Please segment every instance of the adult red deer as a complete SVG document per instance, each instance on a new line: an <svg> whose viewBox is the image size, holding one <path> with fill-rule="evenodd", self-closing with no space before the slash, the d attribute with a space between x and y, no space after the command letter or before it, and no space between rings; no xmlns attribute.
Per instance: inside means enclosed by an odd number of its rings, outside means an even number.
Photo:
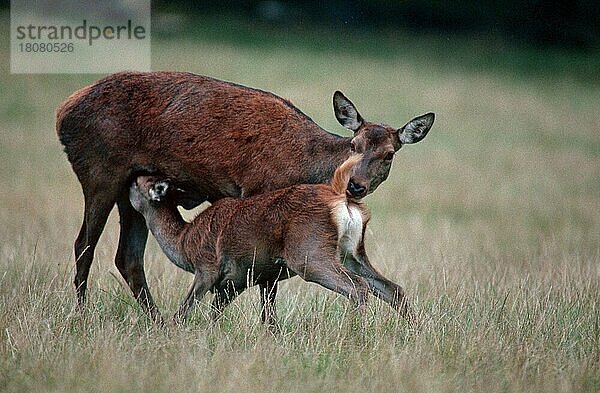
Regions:
<svg viewBox="0 0 600 393"><path fill-rule="evenodd" d="M143 217L132 208L128 196L130 182L139 175L152 174L168 177L176 188L183 190L173 198L173 203L189 209L205 201L214 202L224 197L245 197L297 184L329 182L336 168L355 151L363 156L348 184L347 192L354 197L361 197L372 191L387 178L394 154L403 145L417 142L424 138L434 122L434 113L429 113L415 118L399 129L365 121L350 101L340 92L334 93L333 102L336 117L341 124L354 132L354 137L340 137L325 131L289 102L270 93L189 73L173 72L124 72L109 76L72 94L57 110L56 128L60 140L82 187L85 202L84 219L74 246L76 265L75 284L79 306L84 304L88 277L94 251L109 214L116 202L120 218L120 234L115 264L143 309L157 322L161 317L148 288L144 271L143 258L148 231Z"/></svg>
<svg viewBox="0 0 600 393"><path fill-rule="evenodd" d="M174 317L175 322L183 321L194 304L210 290L216 293L213 310L215 318L239 294L249 286L261 285L263 292L262 320L272 326L276 326L274 285L279 281L297 275L307 281L314 282L348 297L361 311L365 311L368 292L386 301L403 316L410 317L411 313L403 288L385 278L371 265L364 248L364 234L370 215L366 207L356 198L345 191L355 165L360 161L360 155L353 155L336 170L330 184L297 185L245 198L223 198L202 212L190 223L185 222L169 197L173 195L170 181L150 176L139 176L130 187L130 200L133 207L144 216L148 227L169 259L179 267L194 274L194 281L187 296Z"/></svg>

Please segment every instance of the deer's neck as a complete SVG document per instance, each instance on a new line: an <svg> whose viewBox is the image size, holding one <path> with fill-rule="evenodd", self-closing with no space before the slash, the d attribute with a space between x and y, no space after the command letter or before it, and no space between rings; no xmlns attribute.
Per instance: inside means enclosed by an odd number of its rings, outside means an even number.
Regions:
<svg viewBox="0 0 600 393"><path fill-rule="evenodd" d="M152 233L162 250L173 263L184 270L190 272L194 272L194 268L191 262L185 256L183 240L185 232L189 225L182 218L175 206L170 206L164 205L162 206L150 208L144 215L149 229Z"/></svg>
<svg viewBox="0 0 600 393"><path fill-rule="evenodd" d="M309 165L313 168L309 173L309 183L328 183L332 178L336 168L344 162L351 155L350 147L352 138L339 136L328 133L325 137L314 141L311 144L312 151L307 155L310 159Z"/></svg>

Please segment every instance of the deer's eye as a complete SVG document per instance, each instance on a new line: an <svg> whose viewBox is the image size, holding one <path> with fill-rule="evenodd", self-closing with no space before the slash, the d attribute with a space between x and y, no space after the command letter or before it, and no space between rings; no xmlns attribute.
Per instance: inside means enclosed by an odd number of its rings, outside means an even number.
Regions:
<svg viewBox="0 0 600 393"><path fill-rule="evenodd" d="M384 160L389 161L391 161L392 160L394 156L394 152L388 152L385 157Z"/></svg>
<svg viewBox="0 0 600 393"><path fill-rule="evenodd" d="M352 153L356 152L356 147L354 142L352 140L350 147L351 152L354 152Z"/></svg>

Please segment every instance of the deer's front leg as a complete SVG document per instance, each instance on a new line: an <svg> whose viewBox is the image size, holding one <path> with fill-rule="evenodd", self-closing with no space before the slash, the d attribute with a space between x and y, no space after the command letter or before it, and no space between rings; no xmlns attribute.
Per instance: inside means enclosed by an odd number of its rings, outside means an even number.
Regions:
<svg viewBox="0 0 600 393"><path fill-rule="evenodd" d="M342 256L344 263L350 270L364 278L368 285L370 290L374 295L388 303L393 308L399 312L401 316L410 321L415 319L414 315L404 290L402 287L381 275L372 265L369 260L364 248L364 244L361 243L355 253Z"/></svg>

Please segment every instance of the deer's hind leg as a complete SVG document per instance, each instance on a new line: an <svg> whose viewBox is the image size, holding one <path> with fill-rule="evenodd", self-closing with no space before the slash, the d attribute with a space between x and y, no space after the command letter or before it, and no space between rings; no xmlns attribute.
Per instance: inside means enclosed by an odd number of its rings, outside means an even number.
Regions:
<svg viewBox="0 0 600 393"><path fill-rule="evenodd" d="M130 203L128 198L124 194L117 202L120 221L120 234L117 252L115 258L115 265L130 288L134 296L144 311L157 323L162 323L162 318L150 292L147 282L144 269L144 253L148 236L148 231L144 217L133 208Z"/></svg>
<svg viewBox="0 0 600 393"><path fill-rule="evenodd" d="M82 308L85 302L88 277L94 254L99 238L104 228L111 210L115 203L116 199L116 194L109 189L88 188L83 186L85 204L83 221L78 235L74 244L74 248L76 271L74 279L74 284L77 295L78 306Z"/></svg>

